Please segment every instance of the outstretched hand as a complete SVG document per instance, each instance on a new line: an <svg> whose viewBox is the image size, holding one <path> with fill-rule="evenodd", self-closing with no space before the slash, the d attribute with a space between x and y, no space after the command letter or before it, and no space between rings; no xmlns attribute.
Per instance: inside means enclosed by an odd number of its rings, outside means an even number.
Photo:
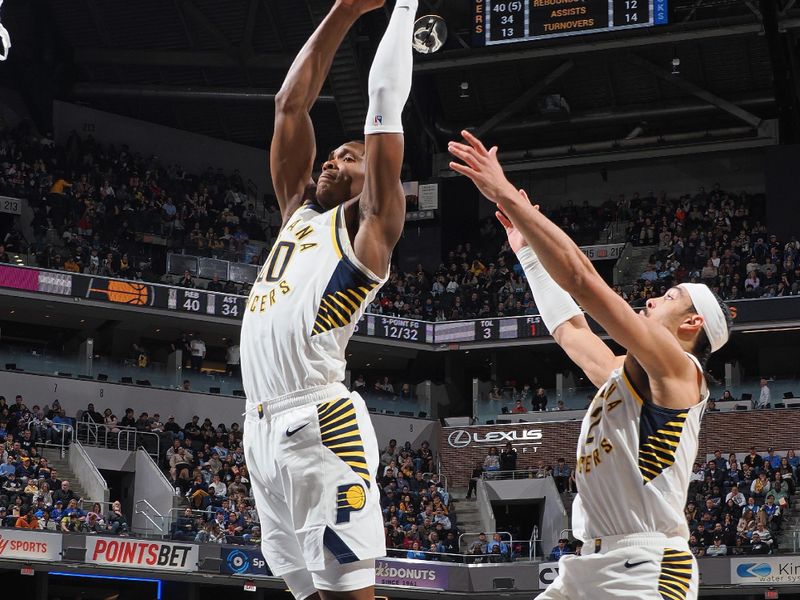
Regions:
<svg viewBox="0 0 800 600"><path fill-rule="evenodd" d="M464 164L454 161L449 164L451 169L470 178L482 194L495 203L499 202L504 194L517 193L514 187L507 179L497 157L498 148L494 146L488 151L481 141L464 129L461 134L468 145L453 141L449 143L448 150L455 157L461 160Z"/></svg>
<svg viewBox="0 0 800 600"><path fill-rule="evenodd" d="M499 210L495 212L496 217L504 228L510 245L513 252L516 253L522 248L529 245L522 234L513 224L504 213ZM523 197L526 202L531 202L524 189L520 189L519 194ZM534 210L539 210L539 205L534 205Z"/></svg>

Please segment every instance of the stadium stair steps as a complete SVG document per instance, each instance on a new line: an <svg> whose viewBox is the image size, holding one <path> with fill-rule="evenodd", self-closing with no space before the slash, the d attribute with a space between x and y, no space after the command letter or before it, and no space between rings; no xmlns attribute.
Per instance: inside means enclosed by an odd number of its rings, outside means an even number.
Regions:
<svg viewBox="0 0 800 600"><path fill-rule="evenodd" d="M639 278L644 271L650 257L657 252L657 246L635 246L629 245L625 250L616 265L614 276L614 283L622 285L626 287Z"/></svg>
<svg viewBox="0 0 800 600"><path fill-rule="evenodd" d="M484 528L477 503L473 500L465 500L467 487L457 488L450 487L449 491L452 499L456 500L455 510L457 511L457 526L459 531L469 533L480 532Z"/></svg>
<svg viewBox="0 0 800 600"><path fill-rule="evenodd" d="M627 243L627 235L631 222L629 221L617 221L608 224L608 225L601 233L596 243L600 245L604 244Z"/></svg>
<svg viewBox="0 0 800 600"><path fill-rule="evenodd" d="M791 504L790 511L784 516L782 532L778 537L779 552L794 552L796 542L798 545L798 550L800 550L800 498L795 497Z"/></svg>
<svg viewBox="0 0 800 600"><path fill-rule="evenodd" d="M51 449L44 449L39 453L46 458L51 467L56 469L59 480L68 480L70 483L70 488L78 498L83 498L88 501L102 501L102 498L98 499L88 498L77 477L73 470L69 467L68 452L62 458L60 455L60 449L55 450ZM83 507L90 510L91 506ZM104 513L107 507L103 507Z"/></svg>
<svg viewBox="0 0 800 600"><path fill-rule="evenodd" d="M334 58L329 75L328 80L331 90L336 98L336 102L343 128L347 134L359 139L363 136L364 116L367 111L367 100L357 60L357 52L356 45L352 36L348 36L343 41ZM325 17L330 10L330 0L308 0L307 3L315 25L319 24Z"/></svg>

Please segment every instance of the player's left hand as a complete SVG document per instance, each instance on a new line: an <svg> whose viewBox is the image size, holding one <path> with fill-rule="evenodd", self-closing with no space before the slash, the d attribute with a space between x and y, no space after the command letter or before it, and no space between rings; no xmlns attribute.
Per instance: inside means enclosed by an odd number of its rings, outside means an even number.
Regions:
<svg viewBox="0 0 800 600"><path fill-rule="evenodd" d="M465 163L450 162L450 168L470 178L482 194L492 201L497 203L507 194L517 195L517 191L506 177L497 157L498 148L494 146L488 151L481 141L464 129L461 134L468 145L453 141L449 144L448 149L451 154Z"/></svg>

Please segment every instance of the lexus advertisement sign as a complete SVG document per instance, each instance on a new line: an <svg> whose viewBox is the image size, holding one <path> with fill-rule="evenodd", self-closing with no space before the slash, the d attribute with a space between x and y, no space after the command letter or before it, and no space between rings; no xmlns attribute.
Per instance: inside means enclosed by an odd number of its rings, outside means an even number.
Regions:
<svg viewBox="0 0 800 600"><path fill-rule="evenodd" d="M465 448L471 444L487 446L505 445L506 442L510 442L516 447L533 447L541 445L543 436L541 429L520 429L508 431L490 431L486 433L482 433L477 431L473 432L465 429L458 429L449 433L447 440L449 445L454 448Z"/></svg>
<svg viewBox="0 0 800 600"><path fill-rule="evenodd" d="M473 470L478 465L482 465L493 447L501 456L509 443L515 452L515 458L511 461L500 460L503 467L521 471L535 471L542 463L553 466L562 457L570 467L574 466L576 446L581 424L580 420L538 422L517 422L442 428L439 446L445 473L451 485L457 487L466 486ZM508 415L510 421L515 415Z"/></svg>

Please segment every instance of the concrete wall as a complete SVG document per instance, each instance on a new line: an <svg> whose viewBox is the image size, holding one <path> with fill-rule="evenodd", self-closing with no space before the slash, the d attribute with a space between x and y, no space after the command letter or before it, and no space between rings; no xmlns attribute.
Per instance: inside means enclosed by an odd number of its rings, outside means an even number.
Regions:
<svg viewBox="0 0 800 600"><path fill-rule="evenodd" d="M136 416L141 412L159 413L163 421L173 414L181 428L196 414L202 419L209 417L215 424L223 422L227 425L236 422L242 425L245 406L244 398L145 387L106 382L74 379L27 373L0 371L0 392L13 401L15 394L22 394L28 406L49 404L57 398L68 415L74 418L79 410L84 410L91 401L101 413L107 406L121 420L127 407L133 408ZM388 415L370 414L379 444L383 448L391 438L397 439L399 446L409 440L415 449L425 440L429 441L434 452L438 452L439 433L440 427L438 421Z"/></svg>
<svg viewBox="0 0 800 600"><path fill-rule="evenodd" d="M98 469L111 471L130 472L135 472L135 453L128 451L84 446L84 450Z"/></svg>
<svg viewBox="0 0 800 600"><path fill-rule="evenodd" d="M149 455L143 450L138 450L135 454L135 470L136 474L134 488L134 508L139 501L146 500L161 515L171 517L175 490ZM142 514L134 510L132 526L134 531L152 531L153 525ZM172 518L168 518L163 521L163 533L168 533ZM141 506L140 509L150 511L149 507ZM161 524L159 519L155 519L157 523Z"/></svg>
<svg viewBox="0 0 800 600"><path fill-rule="evenodd" d="M541 522L532 524L539 527L539 535L543 552L547 552L555 546L561 531L569 526L567 514L552 477L541 479L491 480L484 480L483 491L488 501L536 500L543 499L543 509L541 515ZM492 522L492 529L497 529Z"/></svg>
<svg viewBox="0 0 800 600"><path fill-rule="evenodd" d="M177 163L189 172L200 173L210 166L215 169L222 168L228 175L238 168L245 183L248 178L255 182L261 195L272 190L268 174L268 151L254 148L93 109L56 100L53 104L53 117L56 141L60 144L65 143L71 131L76 131L83 137L90 133L97 140L105 144L112 143L117 146L127 144L134 153L158 156L164 164Z"/></svg>
<svg viewBox="0 0 800 600"><path fill-rule="evenodd" d="M108 502L109 498L109 492L107 484L105 480L99 472L97 467L82 445L76 443L71 446L68 459L70 468L74 473L87 496L84 500L89 500L103 502Z"/></svg>

